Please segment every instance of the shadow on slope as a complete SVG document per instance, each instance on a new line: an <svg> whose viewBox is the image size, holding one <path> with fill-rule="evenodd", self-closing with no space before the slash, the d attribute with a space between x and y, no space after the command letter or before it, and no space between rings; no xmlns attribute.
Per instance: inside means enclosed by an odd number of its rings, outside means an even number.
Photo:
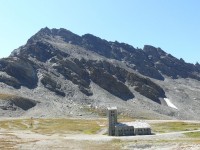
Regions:
<svg viewBox="0 0 200 150"><path fill-rule="evenodd" d="M15 96L15 95L4 94L0 94L0 108L6 110L16 110L16 107L18 107L24 110L28 110L33 107L35 107L38 102L27 98Z"/></svg>

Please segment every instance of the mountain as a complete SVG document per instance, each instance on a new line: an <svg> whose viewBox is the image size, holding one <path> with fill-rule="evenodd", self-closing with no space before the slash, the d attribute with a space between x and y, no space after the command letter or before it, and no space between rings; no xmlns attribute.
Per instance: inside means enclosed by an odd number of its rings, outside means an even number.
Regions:
<svg viewBox="0 0 200 150"><path fill-rule="evenodd" d="M105 111L106 107L111 106L117 106L120 113L138 118L159 119L200 119L199 115L200 97L199 91L200 79L200 65L187 63L182 59L178 59L167 53L161 49L146 44L143 49L139 49L125 43L114 42L110 42L90 34L86 34L82 36L77 35L66 29L50 29L46 27L42 29L28 40L26 44L13 51L9 57L0 59L0 85L1 89L0 100L0 116L17 116L51 117L80 116L88 117L96 114L92 111Z"/></svg>

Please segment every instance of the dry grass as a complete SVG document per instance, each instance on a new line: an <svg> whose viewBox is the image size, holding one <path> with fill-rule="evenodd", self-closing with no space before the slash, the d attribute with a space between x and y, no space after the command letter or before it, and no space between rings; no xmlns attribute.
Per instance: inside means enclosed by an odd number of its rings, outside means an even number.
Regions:
<svg viewBox="0 0 200 150"><path fill-rule="evenodd" d="M0 121L0 127L4 129L15 130L30 130L37 133L46 134L51 134L58 133L56 134L69 133L78 133L91 134L95 134L98 130L102 129L101 128L97 121L93 120L72 119L71 119L19 119L15 120L12 120ZM105 120L102 120L102 122L105 122Z"/></svg>
<svg viewBox="0 0 200 150"><path fill-rule="evenodd" d="M151 124L152 130L155 133L165 133L169 132L184 131L188 131L200 129L200 123L193 123L177 122L165 122L163 123L157 123Z"/></svg>
<svg viewBox="0 0 200 150"><path fill-rule="evenodd" d="M20 120L17 119L15 120L10 120L0 121L0 128L11 130L24 130L28 129L28 124L30 124L30 120L28 118L26 121L19 119ZM25 122L26 122L26 124L22 123Z"/></svg>
<svg viewBox="0 0 200 150"><path fill-rule="evenodd" d="M96 133L99 129L100 131L100 126L98 125L96 121L90 120L85 120L77 119L79 120L69 119L38 119L37 121L39 122L35 128L33 124L33 131L35 132L48 134L57 133L71 133L75 132L79 133L92 134Z"/></svg>
<svg viewBox="0 0 200 150"><path fill-rule="evenodd" d="M184 133L185 136L191 138L195 138L199 139L199 143L200 141L200 132L190 132L188 133Z"/></svg>
<svg viewBox="0 0 200 150"><path fill-rule="evenodd" d="M17 96L9 94L4 94L0 93L0 99L5 100L7 100L12 99L17 97Z"/></svg>

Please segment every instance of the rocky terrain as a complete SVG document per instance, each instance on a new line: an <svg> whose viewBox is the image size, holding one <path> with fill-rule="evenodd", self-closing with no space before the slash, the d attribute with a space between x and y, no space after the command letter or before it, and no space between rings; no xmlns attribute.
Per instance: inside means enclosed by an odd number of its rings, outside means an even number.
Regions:
<svg viewBox="0 0 200 150"><path fill-rule="evenodd" d="M160 48L156 48L146 44L143 49L137 49L130 45L124 43L114 42L110 42L90 34L86 34L82 36L77 35L65 29L50 29L46 27L42 29L28 40L26 44L13 51L9 57L0 59L0 116L5 117L56 117L79 116L90 117L96 115L96 111L100 112L105 110L107 106L117 106L119 111L123 115L127 115L138 118L155 119L200 119L200 87L200 65L187 63L182 59L178 59L167 53ZM166 99L177 107L173 109L166 101Z"/></svg>

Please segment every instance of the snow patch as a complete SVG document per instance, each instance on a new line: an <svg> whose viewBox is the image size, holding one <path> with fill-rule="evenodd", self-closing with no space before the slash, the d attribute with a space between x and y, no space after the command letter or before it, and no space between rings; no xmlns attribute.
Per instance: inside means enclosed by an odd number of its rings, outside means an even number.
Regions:
<svg viewBox="0 0 200 150"><path fill-rule="evenodd" d="M178 109L170 100L171 99L165 98L164 99L168 106L173 108Z"/></svg>

